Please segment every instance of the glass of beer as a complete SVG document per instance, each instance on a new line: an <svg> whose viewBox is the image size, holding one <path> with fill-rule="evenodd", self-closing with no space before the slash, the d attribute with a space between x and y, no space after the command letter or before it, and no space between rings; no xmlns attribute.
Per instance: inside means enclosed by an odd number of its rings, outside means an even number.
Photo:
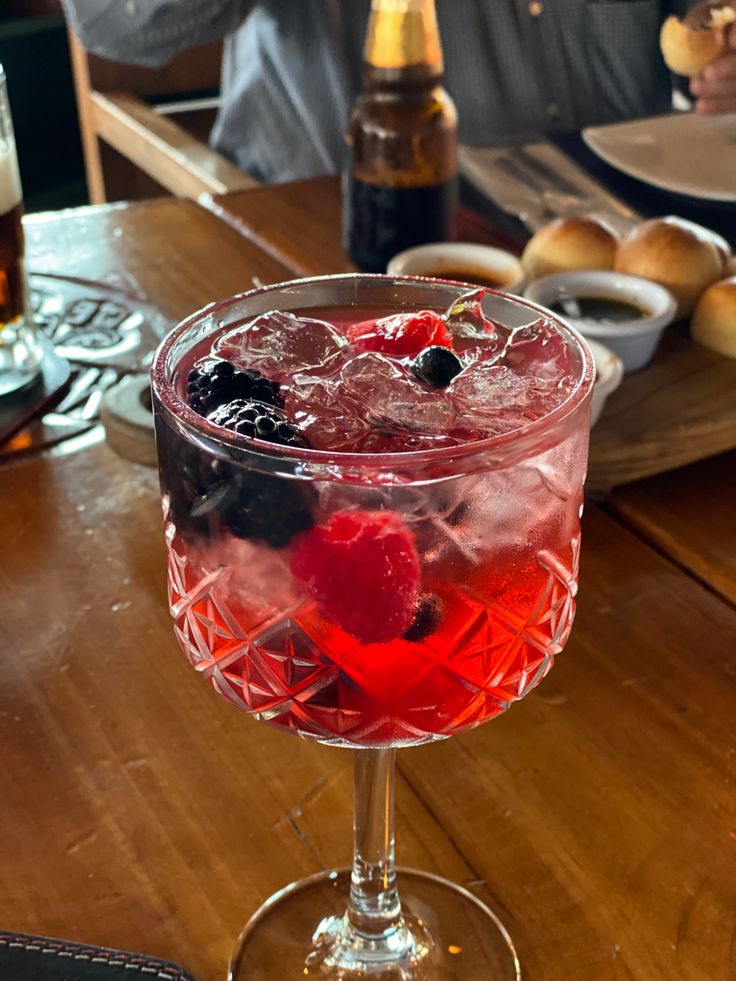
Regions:
<svg viewBox="0 0 736 981"><path fill-rule="evenodd" d="M0 397L27 387L36 380L40 372L41 352L36 333L27 306L27 288L24 267L24 240L22 224L23 200L16 149L4 70L0 65Z"/></svg>

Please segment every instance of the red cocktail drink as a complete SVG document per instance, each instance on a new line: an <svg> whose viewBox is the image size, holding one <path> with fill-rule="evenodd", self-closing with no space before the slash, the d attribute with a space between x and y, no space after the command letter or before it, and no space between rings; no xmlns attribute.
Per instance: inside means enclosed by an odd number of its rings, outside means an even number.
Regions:
<svg viewBox="0 0 736 981"><path fill-rule="evenodd" d="M391 749L445 738L495 717L539 682L567 641L574 614L592 373L589 355L573 331L524 302L495 293L467 293L449 284L370 277L335 277L267 289L219 304L182 325L161 347L154 370L154 394L169 561L170 604L178 640L188 658L220 695L265 722L322 742L366 750L358 767L379 766ZM439 951L409 927L396 898L388 921L384 857L366 873L375 886L378 867L385 883L365 906L353 894L348 914L318 933L322 974L350 979L408 963L416 971ZM386 947L387 936L404 937L403 946Z"/></svg>

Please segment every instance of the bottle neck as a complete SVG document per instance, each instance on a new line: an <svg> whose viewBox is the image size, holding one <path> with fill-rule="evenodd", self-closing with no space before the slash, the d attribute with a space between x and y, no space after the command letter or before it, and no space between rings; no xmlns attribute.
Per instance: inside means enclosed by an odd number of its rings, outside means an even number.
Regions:
<svg viewBox="0 0 736 981"><path fill-rule="evenodd" d="M388 83L399 82L404 77L420 84L438 83L443 77L444 67L442 50L436 13L435 0L373 0L364 53L364 60L367 78Z"/></svg>

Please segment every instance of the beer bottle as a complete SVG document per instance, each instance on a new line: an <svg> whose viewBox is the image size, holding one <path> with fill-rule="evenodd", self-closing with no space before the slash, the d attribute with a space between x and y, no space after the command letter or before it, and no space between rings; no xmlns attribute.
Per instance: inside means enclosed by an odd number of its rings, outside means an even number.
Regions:
<svg viewBox="0 0 736 981"><path fill-rule="evenodd" d="M346 251L360 269L382 273L393 254L411 246L451 238L457 201L457 117L454 104L442 86L444 65L434 0L373 0L364 55L364 88L356 103L348 129L349 162L343 180L344 235Z"/></svg>

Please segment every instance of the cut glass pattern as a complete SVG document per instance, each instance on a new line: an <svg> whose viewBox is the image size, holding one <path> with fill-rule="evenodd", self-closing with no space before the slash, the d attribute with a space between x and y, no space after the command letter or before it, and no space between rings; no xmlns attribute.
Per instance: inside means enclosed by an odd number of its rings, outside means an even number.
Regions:
<svg viewBox="0 0 736 981"><path fill-rule="evenodd" d="M231 703L269 723L293 730L303 736L338 745L419 744L469 729L505 710L512 702L525 696L546 674L569 636L574 616L580 544L579 536L571 542L569 569L553 551L540 550L535 558L546 575L530 614L524 619L497 603L473 595L470 590L457 586L453 603L462 605L461 631L449 638L438 636L421 645L403 645L409 652L402 660L404 678L385 670L371 676L371 651L341 634L332 651L328 634L308 625L320 622L313 604L307 603L246 631L228 593L229 573L225 566L207 572L178 550L176 534L169 527L169 601L178 641L192 665L204 674L214 689Z"/></svg>

